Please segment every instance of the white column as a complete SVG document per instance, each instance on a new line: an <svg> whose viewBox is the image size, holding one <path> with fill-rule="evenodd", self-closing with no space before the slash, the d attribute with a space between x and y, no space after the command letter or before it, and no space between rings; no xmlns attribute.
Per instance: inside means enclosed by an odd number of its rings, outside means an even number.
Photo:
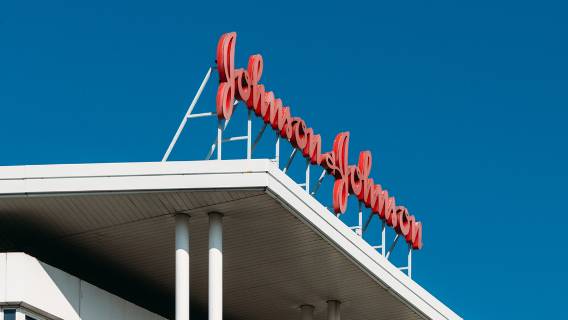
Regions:
<svg viewBox="0 0 568 320"><path fill-rule="evenodd" d="M327 301L327 320L340 320L340 302L336 300L331 300Z"/></svg>
<svg viewBox="0 0 568 320"><path fill-rule="evenodd" d="M18 320L26 320L26 317L24 313L23 313L21 309L17 309L15 316L15 319Z"/></svg>
<svg viewBox="0 0 568 320"><path fill-rule="evenodd" d="M209 266L208 285L209 291L208 314L208 320L222 320L223 314L223 264L222 241L222 214L215 212L209 213Z"/></svg>
<svg viewBox="0 0 568 320"><path fill-rule="evenodd" d="M301 320L313 320L314 318L314 306L310 305L302 305L301 307L300 305L301 315Z"/></svg>
<svg viewBox="0 0 568 320"><path fill-rule="evenodd" d="M190 270L189 241L189 216L184 214L179 214L175 216L175 232L176 260L175 299L176 320L190 320Z"/></svg>

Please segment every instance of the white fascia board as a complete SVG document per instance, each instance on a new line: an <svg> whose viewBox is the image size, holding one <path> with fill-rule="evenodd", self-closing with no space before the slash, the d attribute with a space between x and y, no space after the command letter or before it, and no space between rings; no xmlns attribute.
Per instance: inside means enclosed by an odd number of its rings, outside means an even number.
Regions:
<svg viewBox="0 0 568 320"><path fill-rule="evenodd" d="M112 176L155 175L204 174L240 173L257 172L267 172L271 165L271 161L266 159L255 159L253 160L232 160L186 161L146 162L108 163L66 164L36 165L12 166L0 166L0 180L17 179L49 178L66 177L64 178L77 177L89 177Z"/></svg>
<svg viewBox="0 0 568 320"><path fill-rule="evenodd" d="M225 160L220 161L161 162L147 163L72 164L66 165L44 165L0 167L0 196L29 196L48 193L101 192L122 192L151 191L186 189L249 189L266 188L267 172L271 164L269 160Z"/></svg>
<svg viewBox="0 0 568 320"><path fill-rule="evenodd" d="M324 206L296 183L269 160L263 159L253 160L224 160L169 162L88 164L42 165L0 167L0 196L30 196L46 194L126 192L158 191L188 189L196 190L225 189L267 189L270 194L345 254L380 284L418 313L432 319L461 319L460 317L393 265L360 237L353 232Z"/></svg>

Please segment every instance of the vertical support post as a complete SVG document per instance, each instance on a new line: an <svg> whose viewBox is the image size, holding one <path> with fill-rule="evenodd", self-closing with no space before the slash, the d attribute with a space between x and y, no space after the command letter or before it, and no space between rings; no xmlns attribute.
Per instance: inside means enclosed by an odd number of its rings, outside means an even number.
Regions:
<svg viewBox="0 0 568 320"><path fill-rule="evenodd" d="M223 129L222 120L218 118L217 140L217 160L221 160L222 158L222 135Z"/></svg>
<svg viewBox="0 0 568 320"><path fill-rule="evenodd" d="M175 244L176 250L175 255L176 259L175 266L176 277L175 282L175 320L189 320L190 316L190 266L189 243L189 216L184 214L179 214L175 216Z"/></svg>
<svg viewBox="0 0 568 320"><path fill-rule="evenodd" d="M412 250L413 252L412 246L410 243L409 245L407 270L407 274L409 278L412 278Z"/></svg>
<svg viewBox="0 0 568 320"><path fill-rule="evenodd" d="M358 225L357 234L362 237L363 235L363 214L362 203L363 202L359 201L358 206L359 211L358 212Z"/></svg>
<svg viewBox="0 0 568 320"><path fill-rule="evenodd" d="M208 320L222 320L223 314L223 265L222 236L222 214L215 212L211 212L209 215L209 248L208 287L209 291L208 296Z"/></svg>
<svg viewBox="0 0 568 320"><path fill-rule="evenodd" d="M340 301L336 300L331 300L327 301L327 320L340 320Z"/></svg>
<svg viewBox="0 0 568 320"><path fill-rule="evenodd" d="M279 167L280 153L280 137L278 132L276 132L276 136L275 153L275 162L277 166L278 167Z"/></svg>
<svg viewBox="0 0 568 320"><path fill-rule="evenodd" d="M305 182L305 188L306 192L310 193L310 160L308 159L306 159L306 165Z"/></svg>
<svg viewBox="0 0 568 320"><path fill-rule="evenodd" d="M248 108L247 130L247 159L251 159L252 157L252 110Z"/></svg>
<svg viewBox="0 0 568 320"><path fill-rule="evenodd" d="M301 315L301 320L314 320L314 311L315 307L311 305L302 305L301 307L300 305Z"/></svg>
<svg viewBox="0 0 568 320"><path fill-rule="evenodd" d="M382 220L381 235L382 251L382 255L385 256L386 256L386 229L385 222L386 221Z"/></svg>

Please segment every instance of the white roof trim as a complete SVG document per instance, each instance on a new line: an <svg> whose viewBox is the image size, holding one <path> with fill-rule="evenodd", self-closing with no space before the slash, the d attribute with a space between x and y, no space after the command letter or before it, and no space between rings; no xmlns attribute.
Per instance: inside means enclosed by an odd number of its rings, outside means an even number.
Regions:
<svg viewBox="0 0 568 320"><path fill-rule="evenodd" d="M382 286L393 292L403 302L418 312L432 319L461 319L460 317L388 261L361 238L354 234L350 229L269 160L213 160L205 161L134 163L44 165L0 167L0 197L21 196L31 196L52 193L60 194L82 192L127 192L187 189L233 189L266 188L269 193L349 257Z"/></svg>

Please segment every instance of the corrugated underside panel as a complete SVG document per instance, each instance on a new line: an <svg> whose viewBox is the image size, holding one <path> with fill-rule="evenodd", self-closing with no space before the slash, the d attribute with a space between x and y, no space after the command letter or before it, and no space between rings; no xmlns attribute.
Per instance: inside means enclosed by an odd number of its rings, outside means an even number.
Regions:
<svg viewBox="0 0 568 320"><path fill-rule="evenodd" d="M208 227L207 212L218 211L224 213L224 299L225 313L229 319L293 319L299 316L298 306L302 304L316 305L316 320L325 319L325 301L331 299L342 300L342 316L346 319L421 319L415 312L382 287L331 244L262 190L212 190L207 191L187 191L99 194L76 194L6 198L0 200L0 250L23 250L41 259L164 315L171 316L173 309L174 277L174 214L184 212L191 215L191 282L192 308L205 310L207 303L207 241Z"/></svg>

